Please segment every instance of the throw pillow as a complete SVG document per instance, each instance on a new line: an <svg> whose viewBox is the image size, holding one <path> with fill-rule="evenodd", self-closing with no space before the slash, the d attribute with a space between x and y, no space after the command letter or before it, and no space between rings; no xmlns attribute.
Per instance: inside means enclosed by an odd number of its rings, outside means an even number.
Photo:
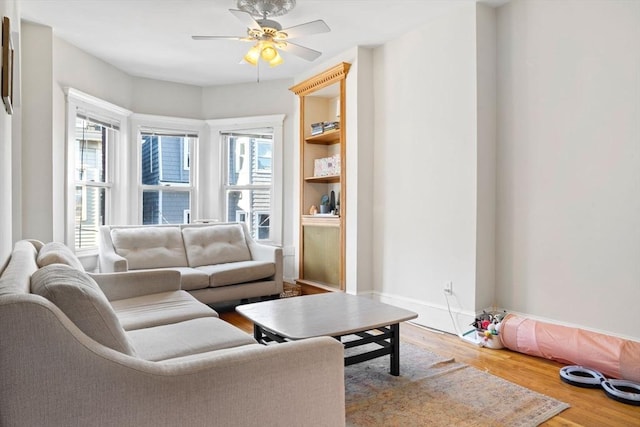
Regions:
<svg viewBox="0 0 640 427"><path fill-rule="evenodd" d="M134 355L134 351L115 313L104 294L95 281L86 273L61 264L52 264L39 269L31 276L31 289L32 293L42 296L53 303L81 330L88 336L99 343L120 352L130 355Z"/></svg>
<svg viewBox="0 0 640 427"><path fill-rule="evenodd" d="M60 242L49 242L42 247L38 253L37 259L36 261L39 267L44 267L51 264L63 264L84 272L84 268L77 257L67 246Z"/></svg>
<svg viewBox="0 0 640 427"><path fill-rule="evenodd" d="M111 237L115 251L119 255L127 259L129 270L171 267L188 267L182 236L178 226L141 226L135 227L112 228Z"/></svg>
<svg viewBox="0 0 640 427"><path fill-rule="evenodd" d="M189 266L193 267L251 260L251 254L246 242L244 232L241 224L223 224L225 225L202 226L184 227L182 233L186 250Z"/></svg>

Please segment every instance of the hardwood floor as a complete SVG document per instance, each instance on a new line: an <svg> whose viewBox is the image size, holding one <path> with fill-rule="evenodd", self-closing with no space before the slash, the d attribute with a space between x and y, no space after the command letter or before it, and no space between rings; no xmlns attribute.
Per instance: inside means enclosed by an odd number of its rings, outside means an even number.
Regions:
<svg viewBox="0 0 640 427"><path fill-rule="evenodd" d="M640 426L640 407L621 403L607 397L601 389L589 389L572 386L561 381L559 377L559 370L563 365L555 362L507 350L495 350L477 347L464 341L453 335L430 330L410 323L403 323L401 327L401 337L404 339L442 356L453 357L457 360L483 370L517 384L568 403L571 407L542 425L550 427L569 426L586 426L590 427L611 426ZM254 330L252 323L238 314L232 308L218 309L221 318L250 333Z"/></svg>

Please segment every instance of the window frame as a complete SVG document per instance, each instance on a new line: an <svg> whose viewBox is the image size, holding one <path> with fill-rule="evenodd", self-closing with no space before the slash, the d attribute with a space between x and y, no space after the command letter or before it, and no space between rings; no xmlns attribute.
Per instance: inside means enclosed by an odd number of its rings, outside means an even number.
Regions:
<svg viewBox="0 0 640 427"><path fill-rule="evenodd" d="M227 202L225 185L228 174L228 164L226 154L226 146L223 142L223 134L263 128L273 128L271 173L272 177L270 191L271 198L270 209L270 240L260 240L261 243L278 246L282 246L283 236L283 199L284 195L283 168L283 149L284 143L283 128L286 115L281 114L262 116L255 116L227 119L210 120L206 121L210 129L210 137L211 145L217 147L217 154L220 170L216 177L219 203L215 207L218 218L226 218Z"/></svg>
<svg viewBox="0 0 640 427"><path fill-rule="evenodd" d="M190 194L190 205L188 209L191 222L200 217L201 209L199 205L200 195L198 168L199 151L205 134L205 123L200 120L141 114L133 114L131 120L131 139L136 142L132 146L131 157L132 176L135 181L131 185L136 187L138 191L131 191L129 205L131 206L130 213L130 223L143 224L143 191L187 192ZM141 160L142 156L142 133L155 133L159 135L164 134L178 136L192 136L196 139L190 142L190 153L188 167L183 170L189 170L190 184L170 184L150 185L142 184ZM183 159L186 154L182 152Z"/></svg>
<svg viewBox="0 0 640 427"><path fill-rule="evenodd" d="M64 89L66 97L66 160L65 221L64 241L66 245L71 248L80 256L94 255L98 253L98 245L86 248L76 248L75 243L76 221L75 217L76 209L76 188L81 185L85 190L90 188L105 189L105 203L104 224L108 225L122 220L121 216L113 207L123 202L125 195L121 190L126 181L127 168L120 166L126 151L128 127L128 118L133 112L92 96L73 88L68 87ZM118 127L118 133L114 141L109 141L105 154L105 182L98 182L80 181L76 179L76 118L78 114L102 124Z"/></svg>

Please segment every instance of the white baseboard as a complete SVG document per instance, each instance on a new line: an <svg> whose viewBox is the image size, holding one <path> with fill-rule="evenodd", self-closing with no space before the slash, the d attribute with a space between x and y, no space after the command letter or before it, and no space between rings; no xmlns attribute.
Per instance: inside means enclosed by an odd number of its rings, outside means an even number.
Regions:
<svg viewBox="0 0 640 427"><path fill-rule="evenodd" d="M482 311L474 312L460 309L455 303L455 297L449 297L451 304L451 315L446 305L440 305L407 297L374 291L365 291L357 294L362 296L366 296L379 301L407 309L418 313L418 318L410 322L438 331L442 331L460 336L474 329L471 324ZM512 311L506 308L489 307L484 311L502 311L522 317L546 323L580 329L633 341L640 341L640 337L635 337L572 323L521 312ZM470 335L463 338L471 343L477 344L474 337Z"/></svg>
<svg viewBox="0 0 640 427"><path fill-rule="evenodd" d="M374 291L367 291L357 295L368 296L376 300L413 311L419 316L411 322L429 328L454 334L460 336L469 330L473 329L470 325L475 319L477 313L458 309L458 307L451 306L451 313L446 305L438 305L433 303L391 294Z"/></svg>

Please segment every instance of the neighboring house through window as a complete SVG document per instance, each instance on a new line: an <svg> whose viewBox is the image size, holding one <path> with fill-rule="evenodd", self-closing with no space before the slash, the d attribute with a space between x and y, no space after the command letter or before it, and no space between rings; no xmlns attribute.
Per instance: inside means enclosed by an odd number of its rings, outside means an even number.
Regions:
<svg viewBox="0 0 640 427"><path fill-rule="evenodd" d="M247 130L240 132L229 132L221 134L227 161L225 186L226 216L226 221L241 221L246 223L254 238L258 240L271 240L270 231L271 198L272 184L273 128Z"/></svg>
<svg viewBox="0 0 640 427"><path fill-rule="evenodd" d="M220 196L218 206L222 221L239 222L245 223L253 238L262 242L278 245L282 244L283 192L283 131L284 115L271 115L213 120L206 120L211 130L210 138L213 145L219 141L220 168L219 179L213 174L210 179L213 183L219 182Z"/></svg>

